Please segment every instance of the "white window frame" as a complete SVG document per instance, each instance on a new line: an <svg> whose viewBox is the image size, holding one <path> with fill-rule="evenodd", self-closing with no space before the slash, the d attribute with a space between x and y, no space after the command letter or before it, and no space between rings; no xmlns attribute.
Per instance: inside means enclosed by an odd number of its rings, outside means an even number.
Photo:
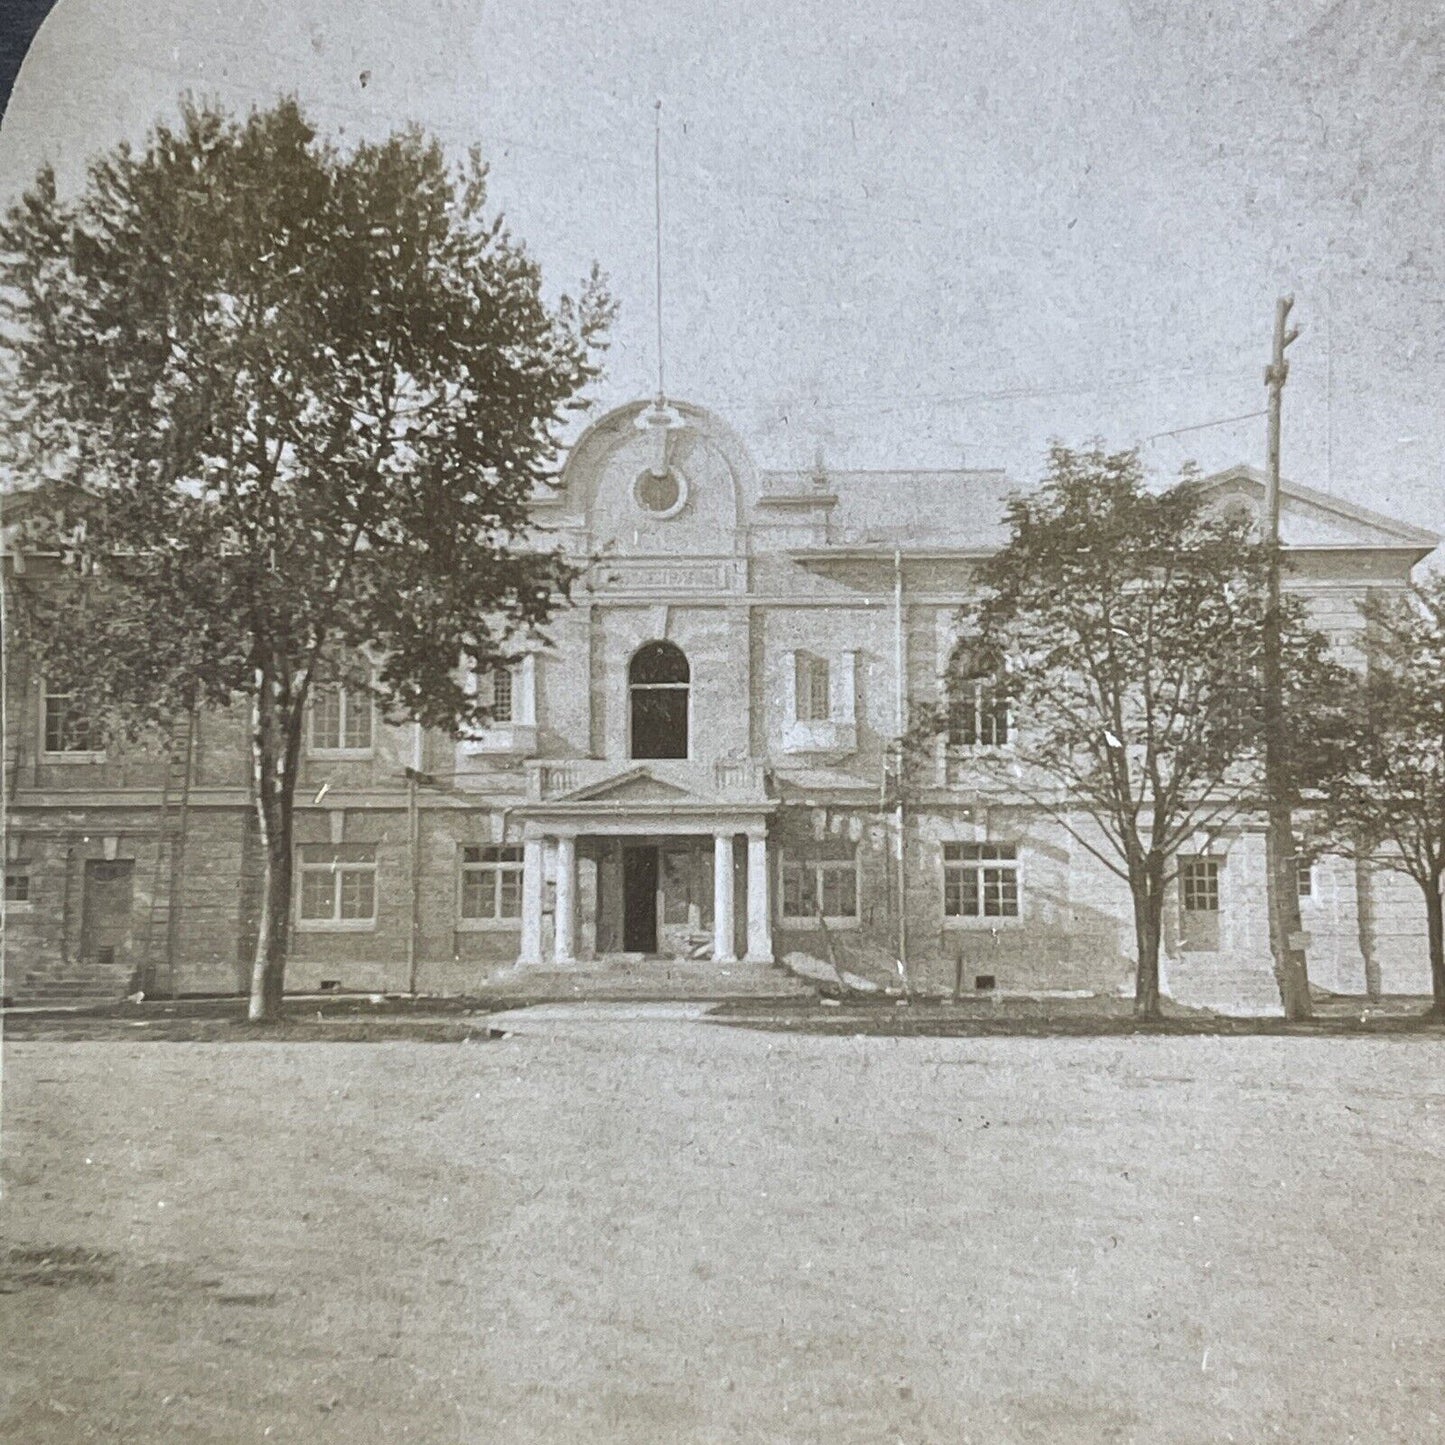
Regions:
<svg viewBox="0 0 1445 1445"><path fill-rule="evenodd" d="M72 697L71 693L54 691L43 681L40 688L40 712L39 723L41 760L47 764L81 764L103 762L107 756L104 747L73 748L53 750L48 747L50 705L52 700L67 701Z"/></svg>
<svg viewBox="0 0 1445 1445"><path fill-rule="evenodd" d="M6 914L31 912L34 905L34 868L30 859L13 859L5 864L4 909ZM22 899L11 899L10 894L10 880L12 876L25 879L26 897Z"/></svg>
<svg viewBox="0 0 1445 1445"><path fill-rule="evenodd" d="M359 844L355 845L303 844L296 847L295 926L299 932L372 932L377 928L379 909L378 871L375 845ZM371 916L363 918L345 918L341 916L343 878L348 873L367 873L371 880ZM328 917L303 917L306 876L329 872L332 876L332 914ZM370 848L370 861L355 859L341 860L335 855L342 848ZM307 860L307 849L331 849L332 856L325 860Z"/></svg>
<svg viewBox="0 0 1445 1445"><path fill-rule="evenodd" d="M849 649L827 658L798 648L786 654L782 693L784 704L783 751L791 753L816 753L846 755L857 750L856 692L857 652ZM814 679L820 672L827 677L828 714L823 718L810 718L802 715L812 711ZM808 706L801 706L805 677L809 691Z"/></svg>
<svg viewBox="0 0 1445 1445"><path fill-rule="evenodd" d="M493 669L487 681L490 696L489 705L492 723L509 725L515 721L517 686L516 670L512 666L504 665ZM503 712L498 690L505 692L505 710Z"/></svg>
<svg viewBox="0 0 1445 1445"><path fill-rule="evenodd" d="M522 921L523 863L524 849L519 845L464 844L460 847L458 859L456 916L458 932L518 932ZM492 916L469 917L462 912L468 874L489 875L495 912ZM504 914L500 911L504 894L503 883L505 877L516 877L517 912L513 914ZM482 855L477 861L468 861L467 853L474 850ZM515 854L515 858L499 856L504 854ZM487 854L498 854L496 858L487 858Z"/></svg>
<svg viewBox="0 0 1445 1445"><path fill-rule="evenodd" d="M1178 879L1179 901L1181 914L1196 913L1218 916L1222 913L1222 858L1202 854L1181 857L1179 861ZM1195 890L1202 886L1204 890L1203 895L1206 899L1212 897L1213 906L1191 906L1190 899L1201 895ZM1201 884L1193 881L1189 874L1194 865L1201 865L1205 881Z"/></svg>
<svg viewBox="0 0 1445 1445"><path fill-rule="evenodd" d="M1024 918L1025 892L1025 869L1021 846L1013 840L996 838L946 839L942 846L939 902L945 928L994 930L1021 926ZM986 913L988 881L984 874L989 871L1012 871L1015 908L1013 913ZM980 912L951 914L946 911L949 873L974 873L974 897ZM981 850L977 857L950 858L947 851L951 848ZM999 856L996 851L991 857L985 850L1011 850L1012 857Z"/></svg>
<svg viewBox="0 0 1445 1445"><path fill-rule="evenodd" d="M526 652L515 664L505 664L480 676L469 670L465 674L464 685L468 692L490 706L494 697L495 677L499 672L507 672L511 682L510 716L504 719L494 719L458 741L459 766L465 766L466 759L479 755L493 754L521 757L534 756L537 747L536 701L537 685L537 660L535 652Z"/></svg>
<svg viewBox="0 0 1445 1445"><path fill-rule="evenodd" d="M1001 674L996 673L954 677L954 669L961 650L967 650L968 638L958 638L952 645L945 667L945 702L950 712L955 695L962 698L967 688L973 720L974 741L955 741L952 735L952 717L944 741L949 753L960 756L983 752L995 753L1011 750L1016 744L1016 720L1012 699L1004 698L1003 719L1004 737L1001 741L987 742L979 740L984 729L980 726L984 716L982 697L985 688L998 688ZM1001 673L1007 674L1008 666L1006 658Z"/></svg>
<svg viewBox="0 0 1445 1445"><path fill-rule="evenodd" d="M309 757L332 759L362 759L374 756L376 731L375 700L369 690L359 689L345 683L313 687L312 696L308 701L307 736L307 753ZM337 747L327 746L316 741L316 703L321 692L329 692L334 689L338 697L337 718ZM368 741L365 746L349 747L345 745L348 724L359 702L367 709L368 722L367 733Z"/></svg>
<svg viewBox="0 0 1445 1445"><path fill-rule="evenodd" d="M811 652L797 651L794 656L795 718L800 723L821 723L834 721L834 710L831 689L831 668L827 659Z"/></svg>
<svg viewBox="0 0 1445 1445"><path fill-rule="evenodd" d="M1301 904L1313 902L1317 897L1317 879L1315 869L1316 860L1296 857L1296 871L1297 875L1296 886L1297 896Z"/></svg>
<svg viewBox="0 0 1445 1445"><path fill-rule="evenodd" d="M776 881L777 911L780 927L790 931L818 931L818 917L816 913L807 915L789 914L786 910L786 884L790 871L812 872L813 897L821 902L824 898L823 875L826 871L852 871L854 912L850 915L822 915L824 926L831 929L845 930L861 928L862 899L861 854L855 846L850 857L842 856L827 857L801 849L782 848L779 852Z"/></svg>

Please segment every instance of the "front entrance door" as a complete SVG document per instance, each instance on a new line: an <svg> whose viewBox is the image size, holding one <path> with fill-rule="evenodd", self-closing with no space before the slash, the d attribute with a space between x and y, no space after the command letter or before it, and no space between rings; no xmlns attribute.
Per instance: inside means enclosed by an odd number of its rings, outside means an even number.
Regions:
<svg viewBox="0 0 1445 1445"><path fill-rule="evenodd" d="M124 984L128 958L132 910L133 860L104 861L88 860L85 865L81 942L81 960L87 969L103 976L109 973Z"/></svg>
<svg viewBox="0 0 1445 1445"><path fill-rule="evenodd" d="M623 848L623 890L624 894L623 947L626 952L652 954L657 951L658 941L657 916L658 850L657 845L629 846Z"/></svg>

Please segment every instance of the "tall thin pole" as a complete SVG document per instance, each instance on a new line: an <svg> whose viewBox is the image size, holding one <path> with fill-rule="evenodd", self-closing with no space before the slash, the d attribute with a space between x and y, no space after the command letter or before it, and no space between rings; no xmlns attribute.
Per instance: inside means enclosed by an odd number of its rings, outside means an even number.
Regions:
<svg viewBox="0 0 1445 1445"><path fill-rule="evenodd" d="M1264 374L1268 395L1268 467L1265 502L1265 537L1267 552L1267 594L1263 633L1264 741L1267 818L1267 890L1271 948L1283 1009L1288 1019L1308 1019L1312 1013L1298 893L1298 863L1293 832L1287 722L1284 714L1281 605L1280 475L1282 392L1289 372L1284 350L1300 333L1287 325L1294 298L1282 296L1277 302L1271 363Z"/></svg>
<svg viewBox="0 0 1445 1445"><path fill-rule="evenodd" d="M1334 328L1333 317L1332 268L1332 241L1327 239L1325 288L1326 350L1326 430L1325 434L1326 456L1326 488L1333 491L1333 444L1334 440L1333 407L1334 378L1333 355Z"/></svg>
<svg viewBox="0 0 1445 1445"><path fill-rule="evenodd" d="M424 734L420 722L413 724L412 743L412 765L406 769L407 791L409 898L409 915L407 941L408 994L414 999L418 993L419 970L420 883L421 875L418 782L424 760Z"/></svg>
<svg viewBox="0 0 1445 1445"><path fill-rule="evenodd" d="M655 223L655 302L656 324L657 402L659 408L665 404L663 326L662 224L661 173L661 116L662 102L659 98L655 104L654 160Z"/></svg>
<svg viewBox="0 0 1445 1445"><path fill-rule="evenodd" d="M908 969L909 940L907 912L905 838L905 760L906 692L907 686L903 572L900 549L894 548L895 729L897 734L897 754L894 865L896 871L898 968L905 994L912 993Z"/></svg>

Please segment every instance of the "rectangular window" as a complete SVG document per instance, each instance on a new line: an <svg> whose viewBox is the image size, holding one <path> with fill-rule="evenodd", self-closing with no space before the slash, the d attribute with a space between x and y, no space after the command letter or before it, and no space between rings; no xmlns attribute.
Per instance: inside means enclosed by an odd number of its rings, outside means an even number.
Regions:
<svg viewBox="0 0 1445 1445"><path fill-rule="evenodd" d="M1019 916L1018 850L1016 845L1001 843L960 843L944 843L944 917L1014 918Z"/></svg>
<svg viewBox="0 0 1445 1445"><path fill-rule="evenodd" d="M311 707L310 752L315 753L365 753L371 750L373 743L373 700L369 693L359 689L336 685L317 687L313 693Z"/></svg>
<svg viewBox="0 0 1445 1445"><path fill-rule="evenodd" d="M490 705L493 723L511 723L513 719L513 703L514 693L513 676L510 668L500 667L493 671L491 678L491 700Z"/></svg>
<svg viewBox="0 0 1445 1445"><path fill-rule="evenodd" d="M1001 747L1009 741L1009 710L1007 696L992 678L970 678L955 682L949 713L949 741L953 746Z"/></svg>
<svg viewBox="0 0 1445 1445"><path fill-rule="evenodd" d="M1181 903L1185 913L1218 913L1220 908L1219 873L1219 860L1207 856L1181 859L1179 879Z"/></svg>
<svg viewBox="0 0 1445 1445"><path fill-rule="evenodd" d="M499 920L521 918L523 851L521 847L470 847L463 848L461 877L460 916L465 921Z"/></svg>
<svg viewBox="0 0 1445 1445"><path fill-rule="evenodd" d="M798 652L796 656L796 715L799 722L826 722L831 720L830 671L828 661L808 653Z"/></svg>
<svg viewBox="0 0 1445 1445"><path fill-rule="evenodd" d="M300 878L298 913L301 925L344 927L368 927L376 922L376 861L374 844L319 844L301 846L298 857Z"/></svg>
<svg viewBox="0 0 1445 1445"><path fill-rule="evenodd" d="M1296 861L1297 875L1297 889L1298 897L1302 899L1311 898L1313 894L1313 862L1299 857Z"/></svg>
<svg viewBox="0 0 1445 1445"><path fill-rule="evenodd" d="M91 753L99 750L99 745L90 721L75 710L70 694L47 691L44 698L44 751L48 753Z"/></svg>
<svg viewBox="0 0 1445 1445"><path fill-rule="evenodd" d="M28 906L31 900L31 878L28 863L19 860L6 864L5 873L4 895L6 903L12 906Z"/></svg>
<svg viewBox="0 0 1445 1445"><path fill-rule="evenodd" d="M827 923L854 921L858 918L858 884L856 855L851 852L829 857L802 857L784 853L781 864L782 915L785 919L815 922L820 912Z"/></svg>
<svg viewBox="0 0 1445 1445"><path fill-rule="evenodd" d="M843 861L825 861L817 863L818 889L824 917L851 919L857 917L857 872L855 863L852 859Z"/></svg>

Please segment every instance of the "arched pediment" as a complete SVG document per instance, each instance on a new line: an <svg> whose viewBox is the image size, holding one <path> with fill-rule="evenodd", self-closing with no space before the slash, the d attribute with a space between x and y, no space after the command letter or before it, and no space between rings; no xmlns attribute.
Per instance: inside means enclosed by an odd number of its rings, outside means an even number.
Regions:
<svg viewBox="0 0 1445 1445"><path fill-rule="evenodd" d="M688 403L669 402L667 419L659 418L652 403L634 402L606 414L585 431L571 450L561 476L563 503L569 515L579 518L587 529L593 549L618 554L728 554L739 549L749 499L757 492L756 473L749 455L734 430L713 413Z"/></svg>

